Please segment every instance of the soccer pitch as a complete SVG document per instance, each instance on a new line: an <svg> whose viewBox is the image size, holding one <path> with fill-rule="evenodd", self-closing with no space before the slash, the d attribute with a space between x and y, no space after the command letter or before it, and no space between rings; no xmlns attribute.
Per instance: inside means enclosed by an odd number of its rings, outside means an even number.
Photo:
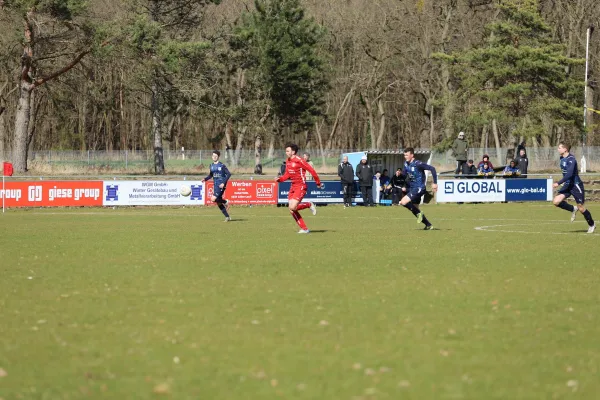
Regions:
<svg viewBox="0 0 600 400"><path fill-rule="evenodd" d="M9 210L0 220L0 399L19 399L501 399L596 398L600 392L600 234L586 235L587 225L579 213L576 223L569 223L570 214L547 204L510 204L427 205L422 208L437 230L425 232L408 211L400 207L361 208L319 207L317 216L302 212L312 234L301 236L286 207L231 208L233 221L226 223L216 207L173 209L165 208L34 210ZM591 213L600 220L600 207L590 203Z"/></svg>

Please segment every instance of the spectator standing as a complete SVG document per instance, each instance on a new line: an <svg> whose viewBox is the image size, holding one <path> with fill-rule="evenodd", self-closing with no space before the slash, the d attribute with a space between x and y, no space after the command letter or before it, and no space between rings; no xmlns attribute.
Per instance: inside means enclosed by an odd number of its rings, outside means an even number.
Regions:
<svg viewBox="0 0 600 400"><path fill-rule="evenodd" d="M516 154L520 154L521 149L526 151L526 145L525 147L526 142L524 141L522 142L518 145L516 150Z"/></svg>
<svg viewBox="0 0 600 400"><path fill-rule="evenodd" d="M455 175L458 175L462 170L462 166L467 163L468 153L468 143L465 138L465 133L461 131L458 135L457 139L455 139L452 148L452 153L456 160L456 164Z"/></svg>
<svg viewBox="0 0 600 400"><path fill-rule="evenodd" d="M285 174L286 170L286 160L284 160L281 165L278 173L278 177L283 176Z"/></svg>
<svg viewBox="0 0 600 400"><path fill-rule="evenodd" d="M344 207L352 207L352 193L354 181L354 169L348 161L348 157L344 155L342 162L338 167L338 176L340 177L344 199Z"/></svg>
<svg viewBox="0 0 600 400"><path fill-rule="evenodd" d="M528 158L526 152L524 148L520 150L518 155L516 159L515 158L516 164L521 173L520 177L522 178L526 178L527 177L528 165Z"/></svg>
<svg viewBox="0 0 600 400"><path fill-rule="evenodd" d="M358 178L360 188L363 199L363 206L375 206L373 202L372 192L373 180L375 175L373 167L368 164L366 155L361 158L361 162L357 165L356 170L356 175Z"/></svg>
<svg viewBox="0 0 600 400"><path fill-rule="evenodd" d="M478 172L476 167L474 165L474 161L471 159L469 159L466 164L463 165L462 171L462 175L466 176L466 178L471 179L477 176Z"/></svg>
<svg viewBox="0 0 600 400"><path fill-rule="evenodd" d="M405 176L402 175L402 168L398 168L396 172L392 177L390 182L392 187L392 205L399 205L399 203L404 194L403 188L406 188L406 183Z"/></svg>
<svg viewBox="0 0 600 400"><path fill-rule="evenodd" d="M303 158L314 170L314 165L312 161L310 161L310 154L306 152L304 153L303 154ZM314 180L312 175L310 172L306 171L306 180Z"/></svg>

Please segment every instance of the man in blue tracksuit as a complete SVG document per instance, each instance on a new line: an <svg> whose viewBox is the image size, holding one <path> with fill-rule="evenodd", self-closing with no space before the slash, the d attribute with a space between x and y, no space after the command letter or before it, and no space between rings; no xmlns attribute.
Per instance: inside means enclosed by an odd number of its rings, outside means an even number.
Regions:
<svg viewBox="0 0 600 400"><path fill-rule="evenodd" d="M558 151L560 155L560 166L563 177L561 180L553 184L554 189L561 186L553 201L554 205L559 208L563 209L572 213L571 222L575 221L577 210L579 210L586 220L589 227L587 233L593 233L595 229L595 223L589 211L584 205L585 200L583 183L578 174L577 160L575 159L574 155L570 154L570 145L561 142L558 147ZM577 205L576 208L564 200L572 195Z"/></svg>
<svg viewBox="0 0 600 400"><path fill-rule="evenodd" d="M426 176L425 171L427 170L431 172L433 180L432 188L435 193L437 190L437 174L435 168L414 158L414 149L410 147L404 150L405 163L402 175L406 177L407 187L405 190L407 192L400 202L400 204L412 212L417 218L417 223L421 223L425 224L425 230L432 230L433 226L415 204L419 204L426 191Z"/></svg>
<svg viewBox="0 0 600 400"><path fill-rule="evenodd" d="M228 200L223 198L229 178L231 177L231 174L225 165L219 161L220 153L218 150L213 150L212 157L213 162L210 166L210 171L208 176L203 179L203 183L212 178L214 181L214 189L211 201L215 202L225 217L225 222L231 221L228 212L230 206Z"/></svg>

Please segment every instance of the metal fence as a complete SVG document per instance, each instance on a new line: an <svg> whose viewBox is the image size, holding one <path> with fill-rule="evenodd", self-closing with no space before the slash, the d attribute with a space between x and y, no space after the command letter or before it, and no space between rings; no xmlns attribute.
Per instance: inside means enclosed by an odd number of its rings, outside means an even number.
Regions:
<svg viewBox="0 0 600 400"><path fill-rule="evenodd" d="M129 150L119 151L56 151L34 151L29 154L29 164L37 169L50 168L54 170L63 168L67 172L71 170L75 172L82 169L102 169L140 171L153 170L154 155L153 151L133 151ZM212 150L188 150L184 151L164 150L164 158L166 170L181 171L190 171L204 169L211 161ZM549 148L528 148L529 171L544 171L557 169L559 156L555 147ZM239 151L222 151L221 158L231 169L253 169L255 164L255 154L253 148ZM360 150L334 149L322 152L318 150L309 150L316 169L333 170L340 160L342 154ZM471 148L468 155L477 163L487 153L495 167L507 164L507 155L514 149L501 148L499 152L494 148ZM600 147L572 148L578 160L585 155L588 169L600 168ZM285 158L285 150L278 149L271 152L264 150L261 158L263 168L278 169ZM455 160L450 151L445 152L433 152L431 163L443 170L453 169ZM8 161L12 159L10 152L6 151L0 155L1 161Z"/></svg>
<svg viewBox="0 0 600 400"><path fill-rule="evenodd" d="M559 161L559 155L556 147L540 147L526 149L529 166L529 171L542 171L557 170ZM476 165L487 154L495 167L503 166L507 164L510 160L508 156L515 157L514 149L501 148L499 152L496 148L470 148L468 157L474 160ZM600 168L600 147L585 147L584 149L580 148L572 148L571 151L576 157L580 161L584 155L587 168ZM436 152L432 153L432 164L443 167L441 168L453 169L455 165L455 160L450 151L442 153Z"/></svg>

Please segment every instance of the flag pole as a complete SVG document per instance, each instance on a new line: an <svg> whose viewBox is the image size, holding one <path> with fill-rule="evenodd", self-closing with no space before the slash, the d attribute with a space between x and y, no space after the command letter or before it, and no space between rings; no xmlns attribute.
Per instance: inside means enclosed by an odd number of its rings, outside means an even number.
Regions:
<svg viewBox="0 0 600 400"><path fill-rule="evenodd" d="M587 137L587 130L588 108L588 91L589 69L589 49L591 36L594 30L594 26L590 25L587 29L586 36L586 56L585 69L584 92L584 115L583 124L582 147L582 172L586 172L586 160L585 156Z"/></svg>
<svg viewBox="0 0 600 400"><path fill-rule="evenodd" d="M594 26L589 26L587 30L586 37L586 58L585 69L584 92L584 119L583 123L584 131L584 141L583 145L585 145L585 142L587 134L586 130L587 124L588 104L587 99L588 101L588 90L589 68L589 49L591 36L594 30Z"/></svg>

